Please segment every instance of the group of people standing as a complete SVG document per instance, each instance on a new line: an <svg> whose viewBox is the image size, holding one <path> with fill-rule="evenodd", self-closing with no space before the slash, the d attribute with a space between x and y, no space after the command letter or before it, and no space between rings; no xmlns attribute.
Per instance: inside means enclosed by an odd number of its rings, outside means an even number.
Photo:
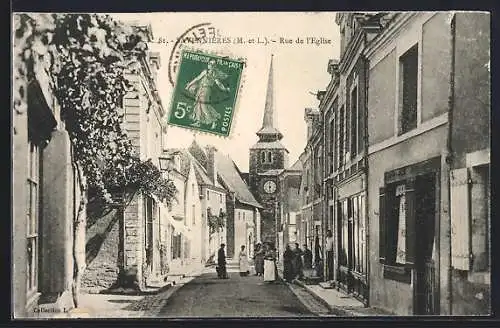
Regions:
<svg viewBox="0 0 500 328"><path fill-rule="evenodd" d="M284 263L283 273L284 279L289 282L295 279L302 279L304 276L304 269L312 269L312 264L313 254L306 244L303 244L304 250L300 249L299 244L295 242L294 248L290 247L290 245L287 245L283 255L283 265Z"/></svg>
<svg viewBox="0 0 500 328"><path fill-rule="evenodd" d="M254 254L255 275L259 276L263 276L264 281L271 282L277 280L276 255L276 250L272 245L268 243L263 244L257 243Z"/></svg>
<svg viewBox="0 0 500 328"><path fill-rule="evenodd" d="M313 252L304 244L302 250L296 242L292 248L288 243L283 254L283 277L286 281L290 282L296 279L303 279L304 275L304 270L309 270L313 268ZM260 244L260 243L255 246L254 256L255 276L263 276L264 280L270 282L277 280L276 253L274 246L268 243ZM240 276L248 276L250 273L250 268L249 257L246 250L246 246L242 245L238 256ZM326 241L328 278L333 280L333 237L331 231L328 231ZM222 243L218 253L217 272L219 279L228 279L226 264L225 247Z"/></svg>
<svg viewBox="0 0 500 328"><path fill-rule="evenodd" d="M257 276L263 276L264 281L277 281L276 255L276 251L274 247L267 243L263 245L259 243L256 247L254 257L255 271ZM228 279L225 251L225 244L222 244L218 252L217 269L216 267L217 273L219 279ZM249 258L246 250L246 246L242 245L238 255L239 269L240 276L248 276L250 273L250 269Z"/></svg>

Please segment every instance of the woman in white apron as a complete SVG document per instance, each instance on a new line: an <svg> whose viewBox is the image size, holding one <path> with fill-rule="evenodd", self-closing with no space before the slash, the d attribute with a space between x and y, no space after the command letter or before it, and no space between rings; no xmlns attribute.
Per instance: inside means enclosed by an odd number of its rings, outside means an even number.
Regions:
<svg viewBox="0 0 500 328"><path fill-rule="evenodd" d="M241 247L241 250L239 254L239 268L240 276L247 276L250 272L250 268L247 254L245 250L245 246L243 244Z"/></svg>
<svg viewBox="0 0 500 328"><path fill-rule="evenodd" d="M274 282L276 279L276 263L275 265L276 256L275 251L268 245L267 244L264 260L264 281L269 282Z"/></svg>

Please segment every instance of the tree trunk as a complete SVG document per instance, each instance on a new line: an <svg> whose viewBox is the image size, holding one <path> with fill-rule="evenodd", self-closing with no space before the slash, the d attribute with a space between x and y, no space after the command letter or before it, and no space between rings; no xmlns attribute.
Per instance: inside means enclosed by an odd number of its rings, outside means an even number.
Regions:
<svg viewBox="0 0 500 328"><path fill-rule="evenodd" d="M85 247L86 241L86 222L88 197L87 190L87 182L80 165L75 165L78 173L78 180L80 191L80 201L77 216L75 219L73 227L73 250L74 266L72 290L72 295L75 309L80 306L79 300L81 281L86 265Z"/></svg>

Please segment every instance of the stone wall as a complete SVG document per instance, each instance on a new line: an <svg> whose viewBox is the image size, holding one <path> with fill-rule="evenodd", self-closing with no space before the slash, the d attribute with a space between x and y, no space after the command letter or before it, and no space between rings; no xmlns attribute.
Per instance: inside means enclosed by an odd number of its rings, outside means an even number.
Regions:
<svg viewBox="0 0 500 328"><path fill-rule="evenodd" d="M104 290L110 287L118 279L119 231L119 227L118 216L115 209L107 215L97 220L95 224L87 228L86 249L87 268L82 280L82 288L88 290Z"/></svg>

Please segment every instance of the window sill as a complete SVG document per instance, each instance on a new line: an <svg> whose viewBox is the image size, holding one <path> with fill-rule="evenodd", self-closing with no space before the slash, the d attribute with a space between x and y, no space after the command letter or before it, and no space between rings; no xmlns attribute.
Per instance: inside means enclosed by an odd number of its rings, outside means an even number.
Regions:
<svg viewBox="0 0 500 328"><path fill-rule="evenodd" d="M403 134L394 136L389 138L385 140L369 146L368 154L370 155L374 153L393 146L400 143L443 125L448 122L448 112L420 124L414 129L407 132Z"/></svg>

